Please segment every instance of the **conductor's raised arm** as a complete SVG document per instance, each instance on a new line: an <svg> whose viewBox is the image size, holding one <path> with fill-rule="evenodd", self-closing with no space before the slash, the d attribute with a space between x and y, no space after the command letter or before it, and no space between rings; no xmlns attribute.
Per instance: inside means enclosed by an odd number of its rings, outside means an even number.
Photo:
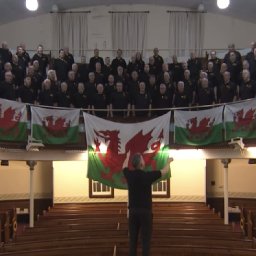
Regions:
<svg viewBox="0 0 256 256"><path fill-rule="evenodd" d="M170 164L174 159L172 158L168 158L167 161L166 165L160 170L161 172L162 177L167 174L169 170Z"/></svg>

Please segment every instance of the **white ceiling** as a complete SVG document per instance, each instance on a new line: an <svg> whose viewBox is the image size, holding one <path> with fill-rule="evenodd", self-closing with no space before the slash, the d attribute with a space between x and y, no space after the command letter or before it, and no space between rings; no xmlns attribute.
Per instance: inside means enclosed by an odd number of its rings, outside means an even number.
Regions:
<svg viewBox="0 0 256 256"><path fill-rule="evenodd" d="M0 24L8 23L9 22L20 19L30 16L35 16L41 14L50 12L53 4L57 4L62 11L67 10L74 8L78 8L82 7L99 5L122 4L151 4L182 7L190 9L196 9L199 4L203 3L207 12L218 13L230 16L252 22L256 24L256 17L255 13L256 9L256 0L230 0L232 5L226 10L219 10L216 5L216 0L39 0L39 9L36 13L32 13L26 10L25 5L25 0L0 0Z"/></svg>

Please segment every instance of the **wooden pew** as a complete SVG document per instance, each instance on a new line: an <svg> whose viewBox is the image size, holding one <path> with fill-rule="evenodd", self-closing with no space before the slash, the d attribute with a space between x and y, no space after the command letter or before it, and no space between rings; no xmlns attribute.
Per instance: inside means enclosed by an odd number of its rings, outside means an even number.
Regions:
<svg viewBox="0 0 256 256"><path fill-rule="evenodd" d="M2 234L2 220L0 215L0 249L3 245Z"/></svg>
<svg viewBox="0 0 256 256"><path fill-rule="evenodd" d="M11 240L15 240L17 235L17 230L18 226L17 219L17 213L15 208L8 210L10 218L10 236Z"/></svg>
<svg viewBox="0 0 256 256"><path fill-rule="evenodd" d="M99 221L97 227L95 225L94 221L89 219L88 221L78 223L74 223L59 225L54 226L54 230L56 231L75 230L81 230L86 229L88 230L95 229L99 230L104 229L114 229L118 226L120 231L121 230L128 230L127 220L124 220L124 222L104 222ZM189 223L180 222L168 223L164 223L154 222L153 225L153 230L160 229L171 229L169 228L176 229L180 228L189 229L187 228L194 229L198 229L198 228L206 230L217 230L221 231L232 232L233 230L231 225L215 224L209 223L205 223L205 224L193 222ZM30 233L41 233L48 232L51 225L42 225L38 226L38 225L33 228L31 228L27 227L26 230L25 234ZM240 232L236 231L236 233L242 234Z"/></svg>
<svg viewBox="0 0 256 256"><path fill-rule="evenodd" d="M11 243L4 247L4 250L1 252L19 252L31 250L35 251L41 249L47 250L58 248L67 247L65 246L73 247L85 245L89 247L94 247L98 249L102 247L106 247L111 245L116 246L119 248L124 248L128 247L128 238L126 237L113 236L108 238L88 237L74 238L58 239L42 241L32 241L23 242ZM201 237L183 237L180 236L176 237L162 237L156 238L155 236L152 240L152 247L157 247L161 248L167 245L184 246L191 246L200 247L200 246L216 248L218 247L227 248L248 249L249 241L245 242L238 240L224 240L221 238L217 239L212 239Z"/></svg>
<svg viewBox="0 0 256 256"><path fill-rule="evenodd" d="M180 256L195 256L193 255L200 256L225 256L229 255L238 256L254 256L255 254L255 250L251 249L243 249L219 247L204 246L182 245L173 245L169 244L169 245L162 246L160 247L156 246L152 246L151 249L151 256L167 256L171 255ZM117 247L116 252L116 256L127 256L129 251L129 247ZM141 253L141 249L139 249L138 252ZM140 255L142 254L137 254Z"/></svg>
<svg viewBox="0 0 256 256"><path fill-rule="evenodd" d="M243 207L241 208L240 219L240 224L242 231L243 229L244 236L251 240L253 239L254 233L256 230L255 216L256 214L256 207Z"/></svg>
<svg viewBox="0 0 256 256"><path fill-rule="evenodd" d="M10 216L8 211L0 211L1 227L1 238L2 240L0 242L2 243L6 243L10 241Z"/></svg>
<svg viewBox="0 0 256 256"><path fill-rule="evenodd" d="M110 246L109 246L97 248L96 249L95 244L91 246L85 245L70 247L64 246L60 248L40 249L32 250L30 249L23 251L16 252L18 251L10 252L4 252L0 254L2 256L68 256L72 255L72 256L76 255L83 256L81 255L100 256L110 256L114 255L114 248Z"/></svg>
<svg viewBox="0 0 256 256"><path fill-rule="evenodd" d="M2 214L2 226L4 234L2 233L4 239L3 240L5 243L15 240L17 231L17 218L16 209L8 209L2 210L1 208L0 213L1 216Z"/></svg>
<svg viewBox="0 0 256 256"><path fill-rule="evenodd" d="M102 237L99 237L98 232L89 232L87 235L78 233L73 233L72 236L67 236L62 234L58 237L55 233L51 234L53 235L45 234L43 236L35 234L28 239L17 239L17 242L5 246L5 251L10 251L13 249L21 251L22 250L32 249L45 248L62 246L71 242L70 246L75 245L83 244L88 243L89 245L96 242L96 244L101 244L105 243L110 244L112 239L112 244L117 244L122 247L124 246L128 246L128 239L127 232L123 232L112 230L108 232L110 236L107 236L105 232ZM174 234L171 231L169 235L167 232L161 233L153 234L152 244L156 246L157 245L176 244L176 245L181 244L181 245L188 244L197 246L202 245L220 246L224 246L244 248L248 248L251 244L249 241L245 242L240 239L229 238L228 240L225 236L221 237L197 236L194 235L190 236L185 236ZM32 239L38 240L31 242Z"/></svg>
<svg viewBox="0 0 256 256"><path fill-rule="evenodd" d="M17 242L22 242L34 240L34 239L42 241L46 239L51 241L55 239L67 239L73 237L77 238L96 237L100 238L101 237L105 238L103 237L113 236L113 234L117 234L117 233L118 232L113 232L113 230L103 230L97 231L99 230L91 231L85 230L80 230L76 231L73 230L69 231L65 231L55 232L41 233L34 234L34 233L23 235L17 238ZM121 231L118 234L120 235L128 236L128 232L126 230L122 230L122 234Z"/></svg>
<svg viewBox="0 0 256 256"><path fill-rule="evenodd" d="M128 221L126 217L126 204L106 204L90 204L88 205L82 204L80 205L59 205L51 209L36 221L34 229L27 228L22 235L17 237L15 243L6 244L0 255L37 255L52 256L60 255L64 256L69 255L109 255L121 256L128 254ZM154 217L153 233L152 244L153 256L179 255L239 255L243 256L256 254L256 250L250 250L252 247L252 242L248 240L244 241L239 232L232 232L232 225L223 225L223 220L216 214L215 214L203 204L177 204L179 203L169 204L158 203L153 207ZM212 254L215 249L218 253ZM228 252L232 250L232 254Z"/></svg>
<svg viewBox="0 0 256 256"><path fill-rule="evenodd" d="M3 252L7 253L8 252L19 252L31 250L48 249L48 250L57 248L68 247L73 247L82 246L93 247L98 249L108 247L114 248L114 247L117 243L122 244L126 244L127 246L127 241L128 241L127 237L123 238L121 238L116 235L115 236L109 237L86 236L84 237L71 237L63 239L40 240L36 241L31 241L11 243L4 247L2 251Z"/></svg>
<svg viewBox="0 0 256 256"><path fill-rule="evenodd" d="M246 209L245 211L247 218L246 217L247 224L246 228L247 232L247 235L248 239L253 241L253 248L256 248L256 208L249 208L251 209Z"/></svg>

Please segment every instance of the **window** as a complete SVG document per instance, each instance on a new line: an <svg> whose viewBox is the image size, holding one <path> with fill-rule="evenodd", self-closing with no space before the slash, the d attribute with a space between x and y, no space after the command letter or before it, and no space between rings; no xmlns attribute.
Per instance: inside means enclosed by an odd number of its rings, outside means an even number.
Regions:
<svg viewBox="0 0 256 256"><path fill-rule="evenodd" d="M158 182L158 183L153 184L152 189L152 196L155 198L170 198L170 181L168 178L167 180L163 180Z"/></svg>
<svg viewBox="0 0 256 256"><path fill-rule="evenodd" d="M92 198L114 198L114 189L101 183L97 181L91 180L90 178L89 183L89 197Z"/></svg>

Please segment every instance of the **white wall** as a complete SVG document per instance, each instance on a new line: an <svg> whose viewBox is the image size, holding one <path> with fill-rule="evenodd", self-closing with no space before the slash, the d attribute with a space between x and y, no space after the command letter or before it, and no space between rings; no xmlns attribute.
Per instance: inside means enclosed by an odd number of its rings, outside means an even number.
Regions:
<svg viewBox="0 0 256 256"><path fill-rule="evenodd" d="M34 171L35 183L35 198L49 198L54 192L54 199L55 203L64 202L87 202L89 199L88 194L87 163L86 161L66 162L62 162L38 161ZM171 197L170 201L204 201L206 194L206 187L208 196L223 197L223 166L219 160L207 160L207 166L205 160L175 160L171 165L172 178L171 179ZM29 169L24 161L9 161L9 166L0 166L0 200L6 200L29 199ZM256 172L255 165L249 165L246 159L242 160L234 159L229 166L229 194L231 197L248 198L256 198L256 186L255 188ZM127 191L123 190L115 190L115 199L112 201L127 201ZM210 185L212 181L216 182L214 186ZM205 167L206 165L207 175L205 173ZM51 172L54 168L54 174Z"/></svg>
<svg viewBox="0 0 256 256"><path fill-rule="evenodd" d="M244 22L246 21L236 19L226 16L213 14L207 12L205 22L205 26L204 49L225 49L229 43L235 43L236 47L241 49L250 47L250 43L256 39L255 32L256 34L256 28L254 23Z"/></svg>
<svg viewBox="0 0 256 256"><path fill-rule="evenodd" d="M256 188L255 184L256 176L256 165L248 165L248 159L233 159L229 166L228 174L229 176L228 180L229 188L229 197L248 198L256 198ZM207 160L207 194L210 196L219 197L223 197L223 193L224 175L223 166L219 160ZM211 185L211 181L215 181L215 185Z"/></svg>
<svg viewBox="0 0 256 256"><path fill-rule="evenodd" d="M106 199L101 200L97 199L89 199L89 185L87 177L87 161L82 161L80 162L53 162L54 174L54 203L61 203L97 201L106 201ZM171 165L172 174L171 183L171 198L164 201L194 201L205 202L206 194L205 179L206 181L205 170L205 160L192 160L187 161L183 160L176 160ZM115 189L115 199L108 199L111 201L120 201L127 202L127 190L119 190Z"/></svg>
<svg viewBox="0 0 256 256"><path fill-rule="evenodd" d="M97 47L105 51L100 52L102 56L112 56L108 50L112 49L111 34L111 14L107 13L110 11L150 11L148 22L148 50L147 55L151 55L152 49L156 46L162 49L161 54L165 57L169 56L168 46L169 22L169 14L165 11L178 9L177 8L168 6L146 5L112 5L110 6L96 6L78 10L90 10L91 12L88 17L89 37L89 49L91 50ZM225 16L208 13L205 16L205 28L204 49L226 49L229 42L234 42L238 48L248 48L252 40L255 40L256 28L255 24ZM45 46L45 49L52 49L52 22L50 13L33 18L29 18L0 26L0 40L6 40L13 49L21 42L26 42L28 49L35 49L40 42ZM92 51L88 51L88 57L92 56Z"/></svg>
<svg viewBox="0 0 256 256"><path fill-rule="evenodd" d="M87 161L75 161L77 162L70 161L66 162L54 161L53 164L53 175L54 191L53 193L54 203L63 201L64 202L75 202L84 201L84 197L88 197L88 192L89 183L87 177Z"/></svg>
<svg viewBox="0 0 256 256"><path fill-rule="evenodd" d="M171 188L171 201L205 201L206 195L206 160L175 160L171 165L172 169Z"/></svg>
<svg viewBox="0 0 256 256"><path fill-rule="evenodd" d="M42 15L13 22L0 26L0 41L7 41L10 48L15 50L17 45L22 42L26 43L28 49L37 49L38 44L42 44L47 49L52 49L52 22L50 17L50 13L45 15Z"/></svg>
<svg viewBox="0 0 256 256"><path fill-rule="evenodd" d="M29 198L30 184L30 174L29 167L27 166L25 161L9 161L9 166L0 166L0 200L10 200L27 199ZM52 163L47 161L45 162L37 162L34 172L34 186L35 198L51 198L52 196L53 181L52 180Z"/></svg>

